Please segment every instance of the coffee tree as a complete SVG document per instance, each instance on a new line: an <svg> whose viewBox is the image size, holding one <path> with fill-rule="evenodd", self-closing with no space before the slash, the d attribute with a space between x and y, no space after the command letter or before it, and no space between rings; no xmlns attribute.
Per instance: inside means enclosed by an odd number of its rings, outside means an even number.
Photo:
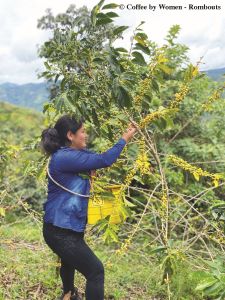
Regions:
<svg viewBox="0 0 225 300"><path fill-rule="evenodd" d="M108 267L115 253L118 260L132 248L132 243L139 242L135 249L149 248L149 255L156 255L160 260L160 264L163 268L162 283L167 283L169 299L171 297L170 284L178 263L184 261L191 263L193 258L199 258L199 267L203 266L202 259L214 261L216 256L220 255L224 257L225 244L224 233L224 170L219 165L201 164L208 159L219 158L224 148L224 131L215 135L209 128L205 131L206 121L210 123L212 129L215 121L211 114L218 110L217 123L223 127L224 109L223 91L225 86L223 82L216 83L209 80L199 69L202 58L194 65L188 59L186 46L175 42L180 29L179 25L175 25L170 28L163 45L159 46L148 38L147 34L141 29L143 21L134 29L129 49L114 46L114 42L124 36L129 26L114 26L114 19L120 16L115 12L118 5L113 3L104 5L104 1L100 1L90 12L84 7L78 10L72 5L65 14L60 14L55 17L49 12L37 22L39 28L52 30L52 37L40 47L39 54L44 60L46 70L39 75L54 85L54 94L50 101L45 103L43 110L46 117L45 125L53 124L60 114L73 112L79 117L84 117L90 138L90 145L97 151L104 151L110 147L121 134L131 120L138 124L138 133L125 148L117 162L107 169L99 170L94 180L99 186L110 182L120 184L121 188L118 197L124 201L120 213L127 221L120 225L110 224L107 219L99 222L97 227L105 241L120 242L119 236L122 232L125 237L121 246L108 259ZM209 287L219 286L218 293L222 295L222 285L215 281ZM42 174L45 175L46 157L42 162ZM213 147L209 136L214 137L217 146ZM206 286L197 288L204 290Z"/></svg>

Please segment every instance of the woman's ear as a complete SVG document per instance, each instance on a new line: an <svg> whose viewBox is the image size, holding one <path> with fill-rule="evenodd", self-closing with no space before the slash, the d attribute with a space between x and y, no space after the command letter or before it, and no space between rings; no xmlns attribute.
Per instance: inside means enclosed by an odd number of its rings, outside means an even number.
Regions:
<svg viewBox="0 0 225 300"><path fill-rule="evenodd" d="M67 133L67 137L72 143L72 132L69 130Z"/></svg>

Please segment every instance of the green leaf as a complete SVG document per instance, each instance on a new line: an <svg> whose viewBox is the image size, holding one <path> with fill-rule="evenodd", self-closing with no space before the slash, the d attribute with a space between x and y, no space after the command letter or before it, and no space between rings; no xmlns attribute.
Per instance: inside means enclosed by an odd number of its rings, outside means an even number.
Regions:
<svg viewBox="0 0 225 300"><path fill-rule="evenodd" d="M109 18L100 18L102 19L98 19L96 22L96 26L107 24L113 22L113 20Z"/></svg>
<svg viewBox="0 0 225 300"><path fill-rule="evenodd" d="M152 81L152 87L154 91L159 92L159 87L158 83L154 78Z"/></svg>
<svg viewBox="0 0 225 300"><path fill-rule="evenodd" d="M43 105L43 110L42 110L44 114L46 110L47 111L50 106L50 103L48 102L44 102Z"/></svg>
<svg viewBox="0 0 225 300"><path fill-rule="evenodd" d="M128 90L132 90L135 83L133 82L135 81L124 80L123 83L123 87Z"/></svg>
<svg viewBox="0 0 225 300"><path fill-rule="evenodd" d="M135 175L134 174L133 179L134 179L144 185L144 183L141 176Z"/></svg>
<svg viewBox="0 0 225 300"><path fill-rule="evenodd" d="M115 231L113 231L110 227L109 232L109 233L112 238L115 242L119 242L118 236L117 235Z"/></svg>
<svg viewBox="0 0 225 300"><path fill-rule="evenodd" d="M132 54L133 57L134 55L135 59L132 59L133 62L143 66L143 65L147 65L146 64L145 60L143 56L140 52L136 51L133 51Z"/></svg>
<svg viewBox="0 0 225 300"><path fill-rule="evenodd" d="M109 242L110 235L109 232L108 228L107 228L102 236L102 238L105 243L108 242Z"/></svg>
<svg viewBox="0 0 225 300"><path fill-rule="evenodd" d="M100 0L100 2L98 4L100 8L101 8L105 1L106 0Z"/></svg>
<svg viewBox="0 0 225 300"><path fill-rule="evenodd" d="M83 172L82 174L81 172L77 174L79 176L83 178L84 179L90 179L90 175L88 175L88 174Z"/></svg>
<svg viewBox="0 0 225 300"><path fill-rule="evenodd" d="M104 61L104 59L99 57L95 57L92 61L98 63L100 63Z"/></svg>
<svg viewBox="0 0 225 300"><path fill-rule="evenodd" d="M131 71L125 71L127 72L123 72L120 76L121 79L124 79L132 81L136 81L137 79L137 77L135 73Z"/></svg>
<svg viewBox="0 0 225 300"><path fill-rule="evenodd" d="M60 75L61 74L58 74L55 76L54 83L56 83Z"/></svg>
<svg viewBox="0 0 225 300"><path fill-rule="evenodd" d="M214 200L215 202L215 204L211 206L211 209L216 208L225 208L225 202L222 200Z"/></svg>
<svg viewBox="0 0 225 300"><path fill-rule="evenodd" d="M131 107L132 103L132 99L128 92L125 88L121 86L117 86L116 91L115 89L116 93L116 97L118 101L118 104L122 107Z"/></svg>
<svg viewBox="0 0 225 300"><path fill-rule="evenodd" d="M113 3L109 3L111 4L108 4L102 7L102 11L104 9L113 9L118 7L120 5Z"/></svg>
<svg viewBox="0 0 225 300"><path fill-rule="evenodd" d="M97 228L95 227L99 228L97 230L98 233L105 228L108 224L107 220L105 219L100 219L95 225L94 227Z"/></svg>
<svg viewBox="0 0 225 300"><path fill-rule="evenodd" d="M109 124L106 125L108 132L108 136L111 142L113 139L113 133L111 128Z"/></svg>
<svg viewBox="0 0 225 300"><path fill-rule="evenodd" d="M126 49L122 47L115 48L115 50L119 52L124 52L128 53L127 49Z"/></svg>
<svg viewBox="0 0 225 300"><path fill-rule="evenodd" d="M209 280L205 282L198 284L196 288L195 289L196 291L200 290L203 291L204 289L213 285L217 282L217 279L212 279L210 280Z"/></svg>
<svg viewBox="0 0 225 300"><path fill-rule="evenodd" d="M49 66L48 62L44 62L45 67L49 70L51 69L50 64Z"/></svg>
<svg viewBox="0 0 225 300"><path fill-rule="evenodd" d="M214 299L217 300L224 300L225 295L225 291L223 292L222 293L219 297L220 298Z"/></svg>
<svg viewBox="0 0 225 300"><path fill-rule="evenodd" d="M140 43L136 43L134 49L140 50L144 52L146 54L150 55L150 51L148 47L143 45Z"/></svg>
<svg viewBox="0 0 225 300"><path fill-rule="evenodd" d="M129 201L124 197L123 199L125 206L133 207L138 206L134 204Z"/></svg>
<svg viewBox="0 0 225 300"><path fill-rule="evenodd" d="M119 15L117 13L113 12L109 12L105 14L110 18L119 17Z"/></svg>
<svg viewBox="0 0 225 300"><path fill-rule="evenodd" d="M161 119L154 120L150 123L154 124L162 133L165 129L166 127L166 122L162 117Z"/></svg>
<svg viewBox="0 0 225 300"><path fill-rule="evenodd" d="M68 79L64 77L60 84L61 90L64 91L66 82L67 80Z"/></svg>
<svg viewBox="0 0 225 300"><path fill-rule="evenodd" d="M145 93L142 99L142 103L141 103L143 111L144 110L149 111L151 100L152 102L152 95L149 91L146 95Z"/></svg>
<svg viewBox="0 0 225 300"><path fill-rule="evenodd" d="M96 16L100 11L100 9L104 2L104 0L101 0L98 4L94 6L91 12L91 21L94 27L96 24Z"/></svg>
<svg viewBox="0 0 225 300"><path fill-rule="evenodd" d="M49 78L51 78L55 75L53 74L52 74L48 71L44 71L46 72L43 72L39 75L42 75L39 77L44 77L48 79Z"/></svg>
<svg viewBox="0 0 225 300"><path fill-rule="evenodd" d="M113 30L113 35L117 35L121 33L128 28L130 27L128 26L121 26L117 27L117 28Z"/></svg>
<svg viewBox="0 0 225 300"><path fill-rule="evenodd" d="M131 215L130 210L129 208L124 206L125 205L121 205L120 210L121 215L124 220L128 217L132 216Z"/></svg>
<svg viewBox="0 0 225 300"><path fill-rule="evenodd" d="M103 13L99 12L101 13L97 13L96 17L97 19L110 18L108 17L107 16L107 15Z"/></svg>
<svg viewBox="0 0 225 300"><path fill-rule="evenodd" d="M64 102L67 109L68 110L73 112L76 113L76 109L74 103L71 101L75 100L69 96L69 93L65 94L64 92Z"/></svg>
<svg viewBox="0 0 225 300"><path fill-rule="evenodd" d="M148 38L147 34L143 33L144 32L140 32L136 34L136 37L139 37L143 40L149 39ZM142 24L145 23L144 21ZM140 23L140 25L141 25L141 24Z"/></svg>
<svg viewBox="0 0 225 300"><path fill-rule="evenodd" d="M92 116L94 123L96 123L99 128L100 125L96 111L93 107L92 110Z"/></svg>
<svg viewBox="0 0 225 300"><path fill-rule="evenodd" d="M218 295L219 292L224 289L224 285L219 281L217 281L217 282L210 286L205 288L204 291L205 294L208 295L216 295L214 294Z"/></svg>
<svg viewBox="0 0 225 300"><path fill-rule="evenodd" d="M163 116L163 120L164 118L166 122L166 129L172 129L174 127L174 123L172 118L168 116Z"/></svg>
<svg viewBox="0 0 225 300"><path fill-rule="evenodd" d="M116 56L114 54L110 53L110 54L107 58L108 61L110 65L113 70L114 71L118 74L119 73L121 73L121 68ZM115 78L115 80L119 81L118 80L118 79Z"/></svg>
<svg viewBox="0 0 225 300"><path fill-rule="evenodd" d="M141 45L145 47L146 47L146 43L145 39L141 38L143 37L138 36L138 35L137 33L134 37L134 41L135 40Z"/></svg>
<svg viewBox="0 0 225 300"><path fill-rule="evenodd" d="M167 247L161 246L154 248L151 250L150 250L149 254L158 253L164 251L168 250L167 249Z"/></svg>

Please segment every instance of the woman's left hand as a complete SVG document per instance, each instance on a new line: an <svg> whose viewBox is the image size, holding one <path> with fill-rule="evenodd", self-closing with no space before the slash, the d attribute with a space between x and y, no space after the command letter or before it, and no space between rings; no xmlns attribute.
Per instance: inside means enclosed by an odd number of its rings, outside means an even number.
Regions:
<svg viewBox="0 0 225 300"><path fill-rule="evenodd" d="M91 170L91 176L96 176L97 175L96 170Z"/></svg>

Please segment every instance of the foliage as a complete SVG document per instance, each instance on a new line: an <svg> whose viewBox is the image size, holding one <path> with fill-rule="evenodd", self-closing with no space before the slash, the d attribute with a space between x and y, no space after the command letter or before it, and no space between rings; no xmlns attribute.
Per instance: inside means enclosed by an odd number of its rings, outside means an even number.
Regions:
<svg viewBox="0 0 225 300"><path fill-rule="evenodd" d="M162 284L166 284L168 297L176 295L173 286L180 264L189 258L197 261L202 260L214 261L219 252L224 254L225 246L223 206L224 200L224 113L224 82L212 82L204 73L199 72L200 59L194 66L187 57L188 47L175 42L180 30L180 25L175 25L170 28L162 47L150 40L141 28L142 22L135 28L132 38L130 50L119 47L115 48L113 43L126 34L127 26L114 26L113 21L117 15L113 10L117 8L117 4L104 5L104 1L100 1L90 12L84 7L77 10L72 6L63 14L53 16L51 12L39 20L39 28L52 30L52 37L40 47L39 54L45 61L46 70L39 75L55 83L50 102L46 102L43 108L45 126L53 124L60 115L66 112L73 112L86 118L85 125L90 136L89 147L101 152L107 150L121 134L129 121L136 121L138 125L138 133L124 149L117 161L107 169L98 170L96 181L100 186L110 183L121 185L120 196L125 205L123 212L129 216L125 223L114 225L109 224L109 218L103 219L92 228L92 233L101 234L103 241L121 245L106 259L109 266L117 258L126 256L132 248L135 238L139 238L139 252L145 247L149 250L149 256L153 255L158 258L162 273ZM44 186L45 178L46 157L41 156L37 161L32 160L25 169L25 176L32 174ZM31 141L32 149L38 148L39 137ZM27 213L33 214L29 207L24 207ZM222 297L221 285L217 296ZM2 149L8 149L6 143ZM204 268L202 263L199 268ZM218 280L222 278L220 273Z"/></svg>
<svg viewBox="0 0 225 300"><path fill-rule="evenodd" d="M180 252L184 254L190 250L190 242L195 231L201 227L208 239L207 243L218 241L224 238L221 228L221 223L215 225L209 213L210 206L208 200L210 195L203 191L204 199L197 195L189 198L179 193L187 184L191 186L200 180L199 175L211 177L216 188L223 184L224 174L217 171L215 166L208 171L202 166L194 166L184 159L190 157L192 162L199 158L204 161L216 157L210 140L207 146L203 128L198 125L207 119L214 120L212 113L220 104L225 105L222 96L224 87L222 83L214 84L199 71L200 60L194 67L189 61L187 55L188 48L175 42L180 29L179 25L172 26L165 39L166 43L160 47L149 39L140 27L143 22L135 28L130 51L121 47L115 48L112 43L126 30L127 26L112 27L114 17L119 16L108 9L115 9L118 5L103 6L104 1L100 1L92 10L85 28L80 25L75 28L76 18L67 26L57 27L57 17L51 19L49 25L53 30L53 37L41 47L40 56L46 59L46 71L40 75L46 78L54 78L56 83L61 75L61 80L58 90L58 95L45 105L43 112L53 111L53 117L48 119L51 123L59 113L72 111L85 117L89 128L94 124L96 129L91 141L96 139L109 141L101 150L105 150L126 125L129 120L135 120L139 125L138 133L142 139L135 140L139 148L128 147L114 165L107 170L108 178L119 178L122 183L121 196L132 204L134 198L130 187L139 192L140 203L145 206L135 228L116 253L123 255L127 251L134 235L138 230L150 206L150 201L154 201L156 218L151 226L155 223L160 245L168 251L162 265L164 272L163 280L169 286L172 275L176 272L175 263ZM172 235L178 237L182 232L184 240L186 233L183 217L188 213L190 231L184 244L175 251L170 241ZM106 220L101 220L96 226L105 230L103 236L105 241L110 237L117 243L118 227L110 228ZM174 179L165 177L173 173L174 163L176 168L182 168L184 173L173 174ZM212 224L211 232L203 230L208 217ZM104 170L99 172L99 182L107 176ZM205 151L200 151L194 143L200 143ZM220 198L223 188L213 196ZM210 184L204 180L200 188ZM128 162L120 168L122 160ZM204 211L204 218L202 219L200 211ZM202 96L203 85L207 86ZM128 219L132 222L132 211ZM193 178L189 176L187 172L194 174ZM102 35L104 30L105 44ZM149 196L144 198L143 193ZM212 190L212 195L217 192ZM219 153L219 159L223 159ZM177 190L177 179L179 185ZM158 148L161 154L159 157Z"/></svg>

